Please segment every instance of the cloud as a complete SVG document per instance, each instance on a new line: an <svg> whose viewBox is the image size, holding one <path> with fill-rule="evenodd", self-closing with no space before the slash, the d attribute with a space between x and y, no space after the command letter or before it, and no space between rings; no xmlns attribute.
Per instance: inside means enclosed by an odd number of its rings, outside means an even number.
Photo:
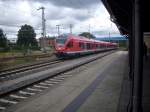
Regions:
<svg viewBox="0 0 150 112"><path fill-rule="evenodd" d="M108 29L108 26L110 23L108 19L109 18L109 14L101 3L100 0L0 0L0 18L0 28L4 29L4 32L6 32L9 34L17 34L17 32L20 28L21 25L28 24L34 27L34 28L39 37L40 36L41 30L40 30L42 25L41 18L41 10L37 10L39 7L44 6L45 8L46 27L48 34L48 35L57 33L56 26L58 24L60 24L62 29L60 29L63 34L64 31L64 33L69 31L69 24L71 24L74 26L73 29L74 32L87 31L88 29L88 25L91 24L92 31L96 30L97 31L101 29L101 30L103 29L98 27L102 25L106 28L104 29Z"/></svg>
<svg viewBox="0 0 150 112"><path fill-rule="evenodd" d="M82 9L74 9L65 7L61 8L57 6L55 6L49 2L47 1L47 4L44 4L46 1L44 3L42 2L37 2L25 0L23 1L17 0L13 1L7 0L5 1L1 0L0 3L1 3L0 12L1 17L0 19L0 23L2 23L6 25L20 25L28 23L37 27L39 27L39 24L41 20L41 10L37 11L37 7L38 8L43 5L46 9L45 8L45 13L47 21L56 20L62 20L66 18L66 20L70 21L73 20L72 18L74 18L75 21L82 21L87 19L91 17L91 16L92 15L88 14L88 10ZM72 19L70 20L68 19L69 16ZM18 5L13 5L16 4ZM11 21L10 19L11 17ZM65 23L67 23L66 21Z"/></svg>
<svg viewBox="0 0 150 112"><path fill-rule="evenodd" d="M50 2L54 5L60 7L66 7L76 9L83 9L91 7L93 5L97 4L97 3L101 4L101 1L99 0L33 0L36 1L43 3L44 2L49 3Z"/></svg>

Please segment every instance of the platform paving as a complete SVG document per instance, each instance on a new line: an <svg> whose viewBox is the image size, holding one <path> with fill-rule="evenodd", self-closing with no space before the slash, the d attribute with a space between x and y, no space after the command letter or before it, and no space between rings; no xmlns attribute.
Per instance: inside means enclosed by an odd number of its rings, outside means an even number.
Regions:
<svg viewBox="0 0 150 112"><path fill-rule="evenodd" d="M150 83L150 54L148 54L148 58L146 60L144 56L143 61L143 91L142 104L143 112L150 112L150 85L149 87ZM132 90L132 80L129 78L132 78L128 75L124 75L123 85L122 88L120 100L118 108L118 111L116 112L127 112L127 111L129 112L132 107L131 98L133 97L131 96Z"/></svg>
<svg viewBox="0 0 150 112"><path fill-rule="evenodd" d="M123 78L124 74L125 76L127 72L127 54L122 52L122 54L116 60L115 58L111 64L110 62L110 65L98 76L96 80L95 79L93 84L91 84L90 84L89 88L85 88L87 89L83 90L90 93L88 97L87 98L83 103L84 104L79 105L78 108L75 108L74 107L76 105L81 102L82 97L85 97L83 96L78 96L80 97L78 101L74 100L75 101L71 102L75 104L73 105L69 105L66 107L64 112L117 112L120 95ZM90 86L95 86L93 90L92 88L91 91L86 90L93 87ZM96 81L97 81L97 84L94 84ZM73 107L75 109L73 111ZM82 91L81 95L83 93ZM76 104L74 102L76 101ZM97 80L98 79L99 77L99 80ZM85 95L84 93L83 95Z"/></svg>
<svg viewBox="0 0 150 112"><path fill-rule="evenodd" d="M88 69L84 70L77 74L72 74L75 75L67 79L63 82L54 88L50 89L23 102L16 105L15 105L7 110L7 112L77 112L116 112L120 96L121 87L122 87L123 76L126 72L127 58L127 52L125 51L119 51L107 56L94 62L89 66L88 65Z"/></svg>

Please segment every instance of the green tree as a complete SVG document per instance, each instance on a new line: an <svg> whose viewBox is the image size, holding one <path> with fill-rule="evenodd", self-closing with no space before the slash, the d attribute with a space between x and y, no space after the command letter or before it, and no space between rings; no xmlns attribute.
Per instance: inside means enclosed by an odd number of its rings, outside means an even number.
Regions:
<svg viewBox="0 0 150 112"><path fill-rule="evenodd" d="M5 49L7 46L7 39L5 34L4 34L2 29L0 29L0 48L1 48Z"/></svg>
<svg viewBox="0 0 150 112"><path fill-rule="evenodd" d="M92 39L97 38L95 36L88 32L84 32L80 34L79 35L79 36L83 36L87 38Z"/></svg>
<svg viewBox="0 0 150 112"><path fill-rule="evenodd" d="M18 46L25 49L28 49L31 48L29 49L33 48L38 47L38 45L37 41L35 37L36 37L36 34L32 26L28 25L24 24L26 25L21 26L21 28L18 32L17 36L18 36L17 42L17 46Z"/></svg>

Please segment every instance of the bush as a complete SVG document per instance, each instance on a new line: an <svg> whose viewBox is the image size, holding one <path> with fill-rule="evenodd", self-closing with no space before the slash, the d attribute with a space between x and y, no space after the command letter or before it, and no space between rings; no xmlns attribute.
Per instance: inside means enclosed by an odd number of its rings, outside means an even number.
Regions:
<svg viewBox="0 0 150 112"><path fill-rule="evenodd" d="M0 52L7 52L11 49L8 47L4 47L6 48L0 48Z"/></svg>

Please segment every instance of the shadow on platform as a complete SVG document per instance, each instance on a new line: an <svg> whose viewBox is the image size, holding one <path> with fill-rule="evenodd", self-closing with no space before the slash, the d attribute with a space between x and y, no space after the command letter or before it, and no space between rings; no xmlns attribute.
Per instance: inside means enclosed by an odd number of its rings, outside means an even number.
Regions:
<svg viewBox="0 0 150 112"><path fill-rule="evenodd" d="M132 101L131 102L132 96L131 97L132 93L132 81L129 77L129 74L125 74L124 77L123 83L122 84L122 88L120 96L120 99L118 107L118 112L130 112L131 107L132 109L131 105ZM150 54L149 54L147 59L144 58L143 61L143 97L142 101L143 107L143 112L150 112Z"/></svg>
<svg viewBox="0 0 150 112"><path fill-rule="evenodd" d="M147 61L145 58L144 60L144 62L143 65L144 63L143 68L143 112L150 112L150 55L149 53Z"/></svg>

